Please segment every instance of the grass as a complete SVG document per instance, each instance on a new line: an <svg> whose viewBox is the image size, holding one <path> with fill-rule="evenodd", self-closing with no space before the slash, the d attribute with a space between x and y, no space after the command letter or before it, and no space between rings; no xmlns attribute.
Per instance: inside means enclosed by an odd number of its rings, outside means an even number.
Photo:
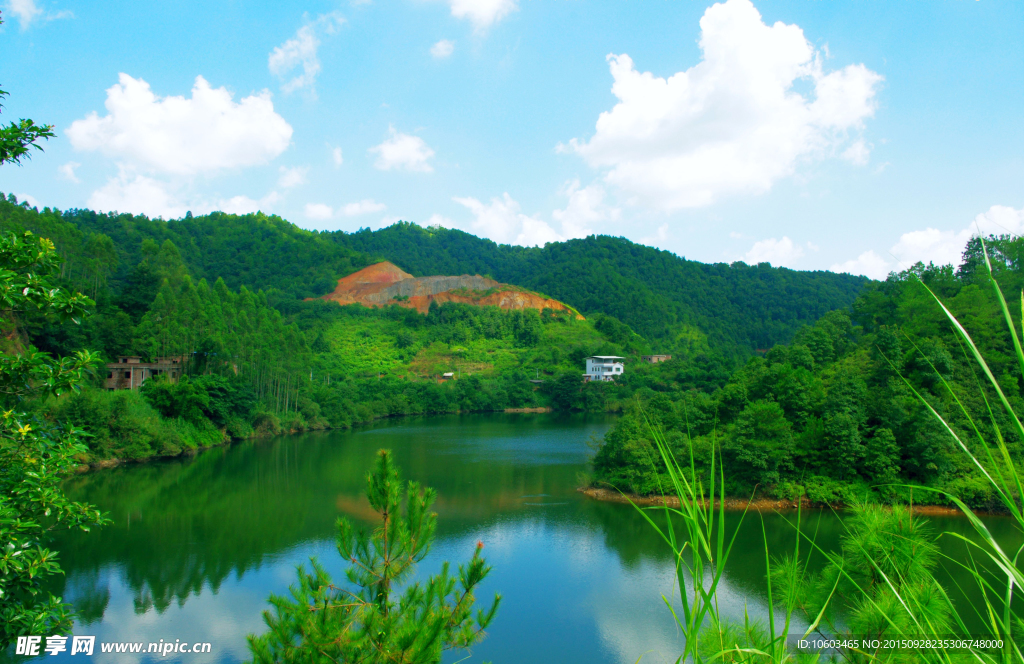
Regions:
<svg viewBox="0 0 1024 664"><path fill-rule="evenodd" d="M824 656L794 649L789 633L799 617L808 624L802 635L848 636L880 635L884 638L937 639L968 635L967 618L981 618L987 638L1003 644L998 649L921 647L898 651L857 647L832 654L840 662L959 662L1024 663L1019 641L1024 625L1024 616L1013 592L1024 585L1020 558L1023 549L1006 551L962 500L941 490L918 487L958 507L973 528L974 538L947 531L939 536L960 539L968 553L963 559L941 554L922 521L905 508L861 507L844 520L843 551L823 551L801 527L799 511L793 524L794 542L792 555L770 550L764 537L768 619L764 624L746 617L741 624L724 622L719 611L718 591L739 525L727 534L723 507L714 508L716 490L724 501L724 469L713 453L710 476L697 473L692 440L688 460L680 460L652 426L652 436L668 478L681 507L637 508L672 550L675 561L679 611L667 597L663 598L685 640L678 662L746 662L750 663L824 661ZM965 440L918 392L916 396L948 433L966 460L979 471L1020 531L1024 531L1022 479L994 415L1000 411L1012 425L1014 435L1024 440L1024 425L968 332L933 292L929 291L980 374L979 388L994 435L986 438L975 413L970 413L948 383L942 382L970 426L972 441ZM963 570L981 598L972 605L955 605L934 574L937 561ZM986 251L986 265L1023 378L1024 350L1008 305L997 283ZM828 562L824 574L810 575L806 562L810 551L823 555ZM1024 324L1024 293L1021 294L1021 320Z"/></svg>
<svg viewBox="0 0 1024 664"><path fill-rule="evenodd" d="M317 375L329 373L333 376L374 377L379 371L385 375L410 376L459 370L487 375L519 370L548 373L580 371L581 362L573 362L573 352L584 348L588 354L608 343L588 321L543 324L540 343L532 347L521 347L509 339L476 338L472 335L449 343L432 339L434 330L426 326L416 328L406 326L402 320L392 320L381 317L353 317L334 322L324 335L333 352L318 356Z"/></svg>

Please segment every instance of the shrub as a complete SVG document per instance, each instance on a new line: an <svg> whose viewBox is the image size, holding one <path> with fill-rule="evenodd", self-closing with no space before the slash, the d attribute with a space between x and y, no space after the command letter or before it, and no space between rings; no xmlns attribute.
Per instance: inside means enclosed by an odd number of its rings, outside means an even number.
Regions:
<svg viewBox="0 0 1024 664"><path fill-rule="evenodd" d="M50 418L80 427L86 432L87 446L92 457L117 457L136 460L148 458L155 455L171 455L179 453L186 444L173 422L162 419L157 411L137 392L127 391L108 392L92 388L86 388L79 392L51 400L45 407L45 412Z"/></svg>
<svg viewBox="0 0 1024 664"><path fill-rule="evenodd" d="M253 427L256 435L261 436L269 436L279 434L282 430L281 421L274 413L266 412L260 412L253 417Z"/></svg>

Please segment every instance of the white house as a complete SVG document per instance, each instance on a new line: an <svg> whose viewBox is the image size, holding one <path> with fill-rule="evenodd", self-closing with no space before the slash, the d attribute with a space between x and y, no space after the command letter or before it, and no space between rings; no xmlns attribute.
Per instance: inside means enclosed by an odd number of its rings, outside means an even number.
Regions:
<svg viewBox="0 0 1024 664"><path fill-rule="evenodd" d="M623 361L625 358L617 356L592 356L585 359L587 372L583 374L583 380L587 382L592 381L611 381L617 376L621 376L623 372Z"/></svg>

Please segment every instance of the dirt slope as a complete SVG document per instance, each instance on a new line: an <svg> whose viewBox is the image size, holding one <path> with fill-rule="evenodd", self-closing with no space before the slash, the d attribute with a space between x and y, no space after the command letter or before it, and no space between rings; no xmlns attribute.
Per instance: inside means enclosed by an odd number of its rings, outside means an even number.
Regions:
<svg viewBox="0 0 1024 664"><path fill-rule="evenodd" d="M369 306L383 306L393 304L416 309L422 313L427 313L431 301L443 302L458 302L483 306L493 305L506 309L547 309L575 312L561 302L478 275L414 277L389 262L382 262L340 279L335 291L322 297L343 305L357 303Z"/></svg>

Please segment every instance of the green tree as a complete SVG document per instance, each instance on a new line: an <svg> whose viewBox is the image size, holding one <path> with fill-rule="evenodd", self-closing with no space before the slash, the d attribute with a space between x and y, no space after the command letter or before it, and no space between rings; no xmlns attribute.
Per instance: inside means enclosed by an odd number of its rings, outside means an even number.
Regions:
<svg viewBox="0 0 1024 664"><path fill-rule="evenodd" d="M7 126L0 126L0 165L7 163L20 164L21 160L31 158L30 147L42 151L42 147L37 143L41 139L48 139L55 136L52 125L36 125L31 119L22 119ZM0 90L0 100L9 95L6 91ZM1 15L0 16L0 26L4 23Z"/></svg>
<svg viewBox="0 0 1024 664"><path fill-rule="evenodd" d="M71 607L49 591L50 577L61 573L56 553L45 547L52 532L59 529L89 529L105 520L93 506L68 500L61 487L62 479L78 465L74 456L86 450L79 440L79 431L69 427L59 427L20 411L26 399L60 395L77 389L97 358L86 350L58 360L18 343L0 358L0 515L0 649L6 648L19 634L54 634L68 631L71 623ZM20 237L10 234L0 236L0 324L6 331L5 337L17 339L17 322L39 317L76 322L92 303L88 298L53 287L49 280L60 264L51 241L26 233Z"/></svg>
<svg viewBox="0 0 1024 664"><path fill-rule="evenodd" d="M548 389L553 407L557 410L566 411L578 408L581 400L582 384L581 374L565 373L548 382Z"/></svg>
<svg viewBox="0 0 1024 664"><path fill-rule="evenodd" d="M20 236L5 232L0 238L0 325L12 343L0 360L0 489L0 651L21 634L56 634L71 628L71 608L47 589L50 577L61 573L56 553L44 547L51 532L57 529L79 528L87 530L105 520L91 505L70 501L61 489L61 481L77 464L73 456L85 450L73 428L54 426L20 411L18 407L26 398L58 395L76 389L97 358L85 350L72 357L57 359L23 346L18 339L18 323L30 318L77 322L93 302L81 295L53 287L51 280L61 264L52 242L26 232ZM0 166L30 157L29 147L42 148L35 141L53 136L50 126L39 126L25 119L0 129ZM0 99L8 94L0 89Z"/></svg>
<svg viewBox="0 0 1024 664"><path fill-rule="evenodd" d="M875 431L874 435L866 441L866 450L865 465L874 480L880 482L894 482L898 479L900 472L900 451L893 432L886 428L881 428Z"/></svg>
<svg viewBox="0 0 1024 664"><path fill-rule="evenodd" d="M771 485L778 483L781 473L792 469L792 446L791 425L786 419L782 408L775 401L760 400L748 404L737 418L735 444L730 447L737 461L749 467L755 482Z"/></svg>
<svg viewBox="0 0 1024 664"><path fill-rule="evenodd" d="M291 597L271 596L272 611L263 612L269 631L260 636L249 635L249 644L255 662L344 662L352 664L401 663L440 663L444 650L467 649L482 638L499 605L498 595L488 611L479 610L473 618L474 591L491 570L480 554L483 545L479 542L469 563L459 566L457 577L450 574L447 561L438 574L407 586L396 602L397 588L407 581L416 566L430 551L436 528L436 514L429 511L436 497L434 490L409 481L404 490L389 450L379 451L375 469L367 475L367 498L381 520L371 533L356 530L348 519L339 519L337 540L338 553L351 564L347 571L347 588L337 588L317 559L311 559L312 571L298 568L298 584L290 588Z"/></svg>

